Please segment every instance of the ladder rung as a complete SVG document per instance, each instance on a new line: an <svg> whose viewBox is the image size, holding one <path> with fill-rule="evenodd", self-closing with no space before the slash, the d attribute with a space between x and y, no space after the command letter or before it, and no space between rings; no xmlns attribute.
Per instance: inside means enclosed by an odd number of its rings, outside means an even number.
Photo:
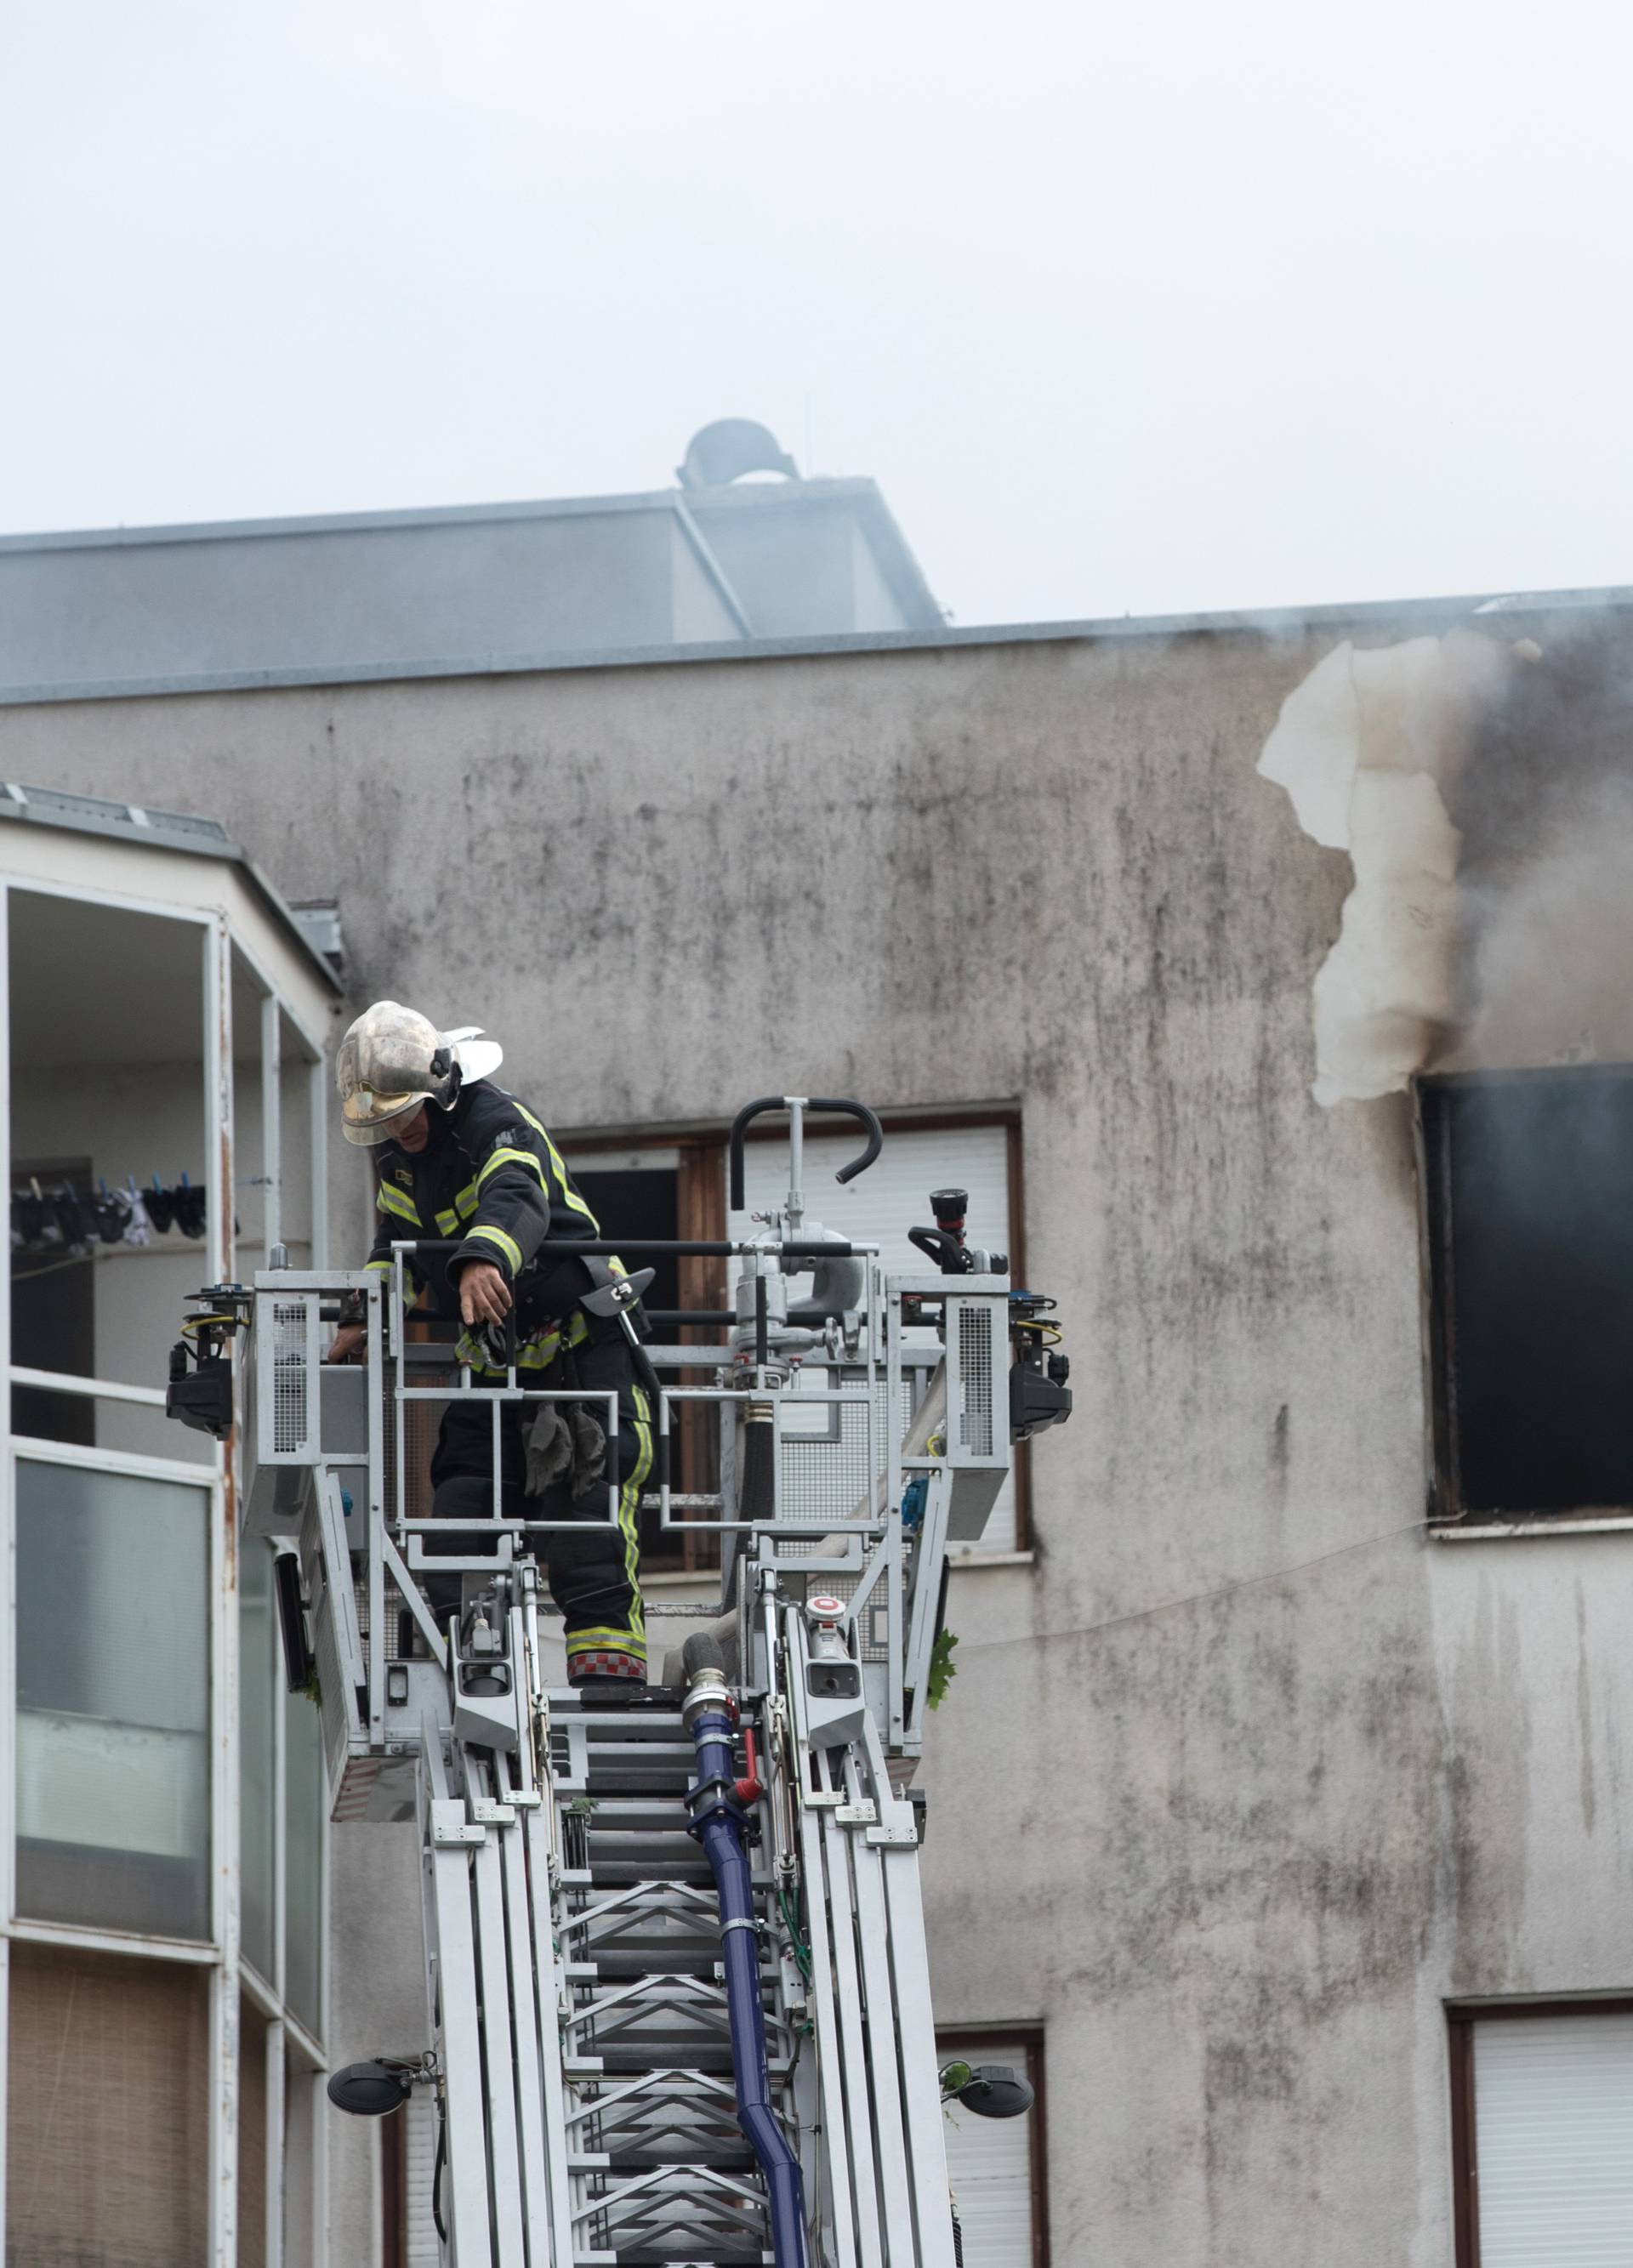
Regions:
<svg viewBox="0 0 1633 2268"><path fill-rule="evenodd" d="M713 1881L713 1876L706 1859L699 1855L683 1860L677 1857L674 1865L661 1871L639 1856L601 1858L580 1879L587 1879L597 1888L624 1888L636 1886L655 1879L701 1885Z"/></svg>
<svg viewBox="0 0 1633 2268"><path fill-rule="evenodd" d="M583 1823L592 1836L610 1831L621 1834L687 1835L690 1819L678 1793L673 1799L639 1793L593 1799L595 1808Z"/></svg>
<svg viewBox="0 0 1633 2268"><path fill-rule="evenodd" d="M653 1874L661 1879L671 1858L691 1863L706 1858L697 1841L688 1834L683 1820L646 1828L616 1820L593 1820L587 1823L587 1840L593 1866L598 1853L611 1857L649 1854L654 1859Z"/></svg>
<svg viewBox="0 0 1633 2268"><path fill-rule="evenodd" d="M639 2245L627 2252L573 2252L576 2268L744 2268L744 2263L757 2268L766 2261L776 2261L776 2252L754 2252L747 2247L740 2252L728 2245L715 2245L709 2256L699 2252L657 2252L649 2245Z"/></svg>
<svg viewBox="0 0 1633 2268"><path fill-rule="evenodd" d="M730 2075L733 2066L729 2041L722 2037L710 2043L699 2039L654 2054L645 2037L624 2046L607 2041L598 2059L564 2059L564 2072L572 2076L628 2077L694 2067L710 2076ZM773 2082L787 2079L792 2065L785 2058L772 2057L768 2062L768 2075Z"/></svg>
<svg viewBox="0 0 1633 2268"><path fill-rule="evenodd" d="M669 2167L679 2171L699 2168L713 2171L736 2174L754 2172L757 2166L751 2151L745 2150L700 2157L695 2151L677 2156L654 2151L613 2152L595 2160L571 2160L573 2169L605 2169L621 2176ZM648 2194L655 2196L664 2193L655 2190Z"/></svg>

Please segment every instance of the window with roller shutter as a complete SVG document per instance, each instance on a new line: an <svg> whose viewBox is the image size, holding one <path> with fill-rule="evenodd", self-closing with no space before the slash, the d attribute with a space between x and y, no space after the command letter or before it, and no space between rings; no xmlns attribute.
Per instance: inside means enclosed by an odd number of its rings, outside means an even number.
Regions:
<svg viewBox="0 0 1633 2268"><path fill-rule="evenodd" d="M403 2125L404 2211L403 2218L403 2242L398 2262L387 2264L387 2268L438 2268L441 2255L435 2228L432 2187L436 2163L438 2118L436 2105L426 2091L419 2088L399 2116Z"/></svg>
<svg viewBox="0 0 1633 2268"><path fill-rule="evenodd" d="M1541 2004L1515 2010L1453 2012L1452 2017L1452 2133L1458 2268L1568 2268L1629 2259L1633 2220L1633 2001Z"/></svg>
<svg viewBox="0 0 1633 2268"><path fill-rule="evenodd" d="M957 1185L968 1190L967 1239L971 1245L1015 1257L1020 1224L1011 1217L1012 1145L1018 1142L1018 1128L1001 1123L931 1127L889 1125L881 1157L855 1181L840 1186L833 1174L858 1152L856 1134L816 1135L804 1143L803 1190L807 1219L855 1241L877 1242L886 1270L933 1274L933 1265L907 1239L911 1226L933 1225L928 1197L932 1189ZM788 1156L786 1142L775 1139L747 1145L745 1161L745 1210L728 1217L728 1236L753 1233L752 1215L782 1203L787 1189ZM1025 1536L1016 1473L1006 1480L977 1549L984 1552L1008 1552L1022 1548ZM821 1382L817 1369L809 1366L813 1383Z"/></svg>
<svg viewBox="0 0 1633 2268"><path fill-rule="evenodd" d="M942 2064L954 2059L1009 2066L1031 2082L1037 2098L1032 2111L1024 2117L1003 2120L983 2118L954 2102L943 2110L949 2174L959 2224L964 2268L1047 2268L1046 2211L1045 2198L1043 2044L1040 2033L1031 2031L1009 2036L939 2034L936 2046Z"/></svg>
<svg viewBox="0 0 1633 2268"><path fill-rule="evenodd" d="M934 1273L931 1263L907 1241L907 1229L932 1222L928 1197L931 1189L958 1185L968 1190L967 1236L972 1245L1008 1255L1013 1281L1021 1281L1020 1129L1012 1114L950 1123L885 1122L885 1144L879 1160L853 1183L839 1185L833 1172L857 1153L858 1135L815 1133L805 1142L804 1187L807 1219L856 1241L877 1242L886 1267ZM787 1189L788 1152L785 1129L772 1122L773 1132L745 1145L745 1210L729 1216L725 1208L726 1146L719 1137L644 1145L633 1134L567 1144L564 1151L575 1180L595 1204L607 1233L661 1233L689 1239L733 1238L754 1233L753 1214L781 1204ZM683 1308L729 1304L728 1261L683 1260L655 1281L647 1304L661 1312L678 1298ZM1021 1550L1027 1544L1027 1445L1022 1444L977 1549L985 1555ZM642 1564L654 1572L683 1564L674 1535L661 1536L650 1513L642 1524ZM700 1438L683 1440L683 1486L704 1491L716 1484L708 1444ZM713 1536L686 1538L685 1565L714 1565ZM826 1423L825 1410L813 1404L812 1431ZM823 1382L817 1366L806 1366L811 1385ZM663 1324L659 1337L676 1335Z"/></svg>

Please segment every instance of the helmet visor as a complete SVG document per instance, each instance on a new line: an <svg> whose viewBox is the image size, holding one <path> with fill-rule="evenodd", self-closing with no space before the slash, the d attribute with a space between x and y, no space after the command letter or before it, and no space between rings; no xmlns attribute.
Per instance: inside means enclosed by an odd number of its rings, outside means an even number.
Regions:
<svg viewBox="0 0 1633 2268"><path fill-rule="evenodd" d="M347 1141L360 1146L374 1146L388 1140L426 1103L427 1097L422 1091L382 1094L366 1087L359 1087L342 1098L342 1132Z"/></svg>

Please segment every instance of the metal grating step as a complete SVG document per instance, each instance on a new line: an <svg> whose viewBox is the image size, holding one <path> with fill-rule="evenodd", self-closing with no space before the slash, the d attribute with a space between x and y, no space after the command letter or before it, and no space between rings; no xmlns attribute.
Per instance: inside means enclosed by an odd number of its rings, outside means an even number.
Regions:
<svg viewBox="0 0 1633 2268"><path fill-rule="evenodd" d="M649 1728L645 1738L631 1738L632 1728L617 1724L598 1738L593 1732L586 1745L587 1768L592 1773L615 1762L643 1761L653 1769L663 1764L678 1772L689 1772L695 1768L696 1752L693 1743L685 1734L659 1727Z"/></svg>
<svg viewBox="0 0 1633 2268"><path fill-rule="evenodd" d="M688 1833L685 1815L663 1820L656 1828L634 1826L596 1810L583 1822L591 1853L601 1849L611 1856L651 1855L654 1879L665 1879L671 1858L693 1859L705 1855L698 1842Z"/></svg>
<svg viewBox="0 0 1633 2268"><path fill-rule="evenodd" d="M588 1960L567 1963L565 1972L570 1982L626 1983L637 1977L659 1974L690 1977L713 1982L721 1962L718 1940L710 1940L685 1948L665 1944L654 1949L609 1950Z"/></svg>
<svg viewBox="0 0 1633 2268"><path fill-rule="evenodd" d="M677 1709L617 1708L587 1709L580 1707L557 1709L552 1703L550 1714L552 1726L577 1725L587 1731L593 1742L608 1738L642 1740L651 1739L672 1741L687 1738L683 1716Z"/></svg>
<svg viewBox="0 0 1633 2268"><path fill-rule="evenodd" d="M663 2152L653 2150L617 2151L595 2161L593 2168L617 2177L653 2170L660 2167L698 2168L740 2176L755 2174L757 2166L751 2151L746 2149L729 2154L700 2155L694 2150Z"/></svg>
<svg viewBox="0 0 1633 2268"><path fill-rule="evenodd" d="M690 1856L677 1858L660 1869L647 1859L637 1857L593 1857L588 1874L591 1886L597 1890L632 1887L657 1879L701 1887L713 1883L713 1875L706 1859L692 1846Z"/></svg>
<svg viewBox="0 0 1633 2268"><path fill-rule="evenodd" d="M623 2078L650 2073L690 2069L712 2076L730 2076L734 2069L729 2043L722 2037L717 2043L690 2036L669 2049L655 2049L650 2034L641 2034L639 2045L625 2047L610 2043L598 2043L586 2058L568 2059L567 2069L575 2073L582 2068L587 2075ZM773 2087L786 2081L792 2069L787 2059L774 2057L770 2059L770 2078Z"/></svg>
<svg viewBox="0 0 1633 2268"><path fill-rule="evenodd" d="M683 1801L683 1791L677 1790L672 1796L666 1792L590 1795L591 1810L583 1817L590 1833L610 1831L663 1835L685 1834L691 1820Z"/></svg>
<svg viewBox="0 0 1633 2268"><path fill-rule="evenodd" d="M645 2245L632 2250L579 2251L574 2254L575 2268L744 2268L744 2264L751 2264L753 2268L774 2268L774 2254L767 2250L736 2250L716 2246L707 2256L687 2250L657 2250Z"/></svg>
<svg viewBox="0 0 1633 2268"><path fill-rule="evenodd" d="M642 1761L638 1749L624 1760L608 1764L598 1760L584 1783L583 1792L594 1802L619 1797L643 1798L681 1805L691 1776L661 1760Z"/></svg>

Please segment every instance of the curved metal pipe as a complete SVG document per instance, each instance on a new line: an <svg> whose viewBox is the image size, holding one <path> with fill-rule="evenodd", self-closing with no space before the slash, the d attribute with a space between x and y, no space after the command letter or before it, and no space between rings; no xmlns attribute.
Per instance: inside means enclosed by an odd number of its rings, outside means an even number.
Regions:
<svg viewBox="0 0 1633 2268"><path fill-rule="evenodd" d="M810 1097L804 1104L807 1114L838 1115L853 1119L863 1128L867 1138L862 1152L835 1173L836 1181L847 1183L877 1159L883 1142L883 1130L876 1114L867 1106L851 1099ZM735 1211L744 1211L744 1140L747 1130L756 1116L787 1108L786 1097L761 1097L743 1107L734 1122L728 1138L729 1205Z"/></svg>

